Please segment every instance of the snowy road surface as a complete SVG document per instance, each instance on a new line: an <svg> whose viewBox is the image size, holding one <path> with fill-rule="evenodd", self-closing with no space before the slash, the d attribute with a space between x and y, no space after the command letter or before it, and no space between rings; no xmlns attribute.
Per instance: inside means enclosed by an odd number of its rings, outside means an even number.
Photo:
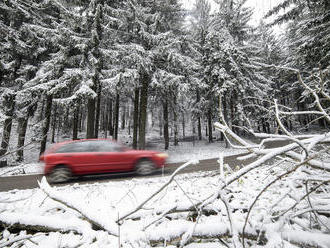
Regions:
<svg viewBox="0 0 330 248"><path fill-rule="evenodd" d="M17 189L29 189L38 187L38 180L40 181L43 175L39 174L37 175L13 176L0 178L0 192L2 192ZM72 180L69 184L75 184L73 183L84 184L99 182L116 181L121 181L130 179L137 176L131 173L127 173L123 174L118 174L91 176L81 178ZM183 170L183 173L186 173L200 171L207 171L216 170L218 167L217 159L209 159L205 160L200 160L200 163L196 165ZM243 161L237 160L237 158L243 155L238 155L228 156L224 158L224 162L230 166L231 168L235 168L237 166L241 166L251 162L251 158ZM169 174L173 172L177 167L184 163L173 163L165 170L165 174ZM160 172L156 174L149 177L157 177L163 174Z"/></svg>

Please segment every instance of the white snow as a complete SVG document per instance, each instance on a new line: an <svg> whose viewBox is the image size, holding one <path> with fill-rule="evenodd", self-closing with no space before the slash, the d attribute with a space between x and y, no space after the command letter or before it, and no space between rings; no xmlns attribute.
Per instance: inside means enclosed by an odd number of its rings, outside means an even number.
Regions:
<svg viewBox="0 0 330 248"><path fill-rule="evenodd" d="M206 209L218 211L219 214L201 218L194 228L195 222L191 222L186 213L173 213L168 215L172 220L158 218L160 213L164 213L171 209L183 209L191 205L191 201L195 204L212 192L216 192L219 184L219 176L214 176L214 172L199 172L188 174L178 175L173 183L150 201L139 211L129 217L118 227L115 223L118 217L132 210L169 180L171 176L162 176L154 178L135 178L128 180L82 185L74 185L50 187L44 178L40 185L41 189L36 189L4 192L0 193L0 220L12 224L17 223L29 225L43 225L55 230L48 235L39 232L24 240L26 233L12 234L8 232L0 239L0 247L7 242L18 240L15 244L21 243L26 247L75 247L81 245L81 247L118 247L118 237L109 234L117 234L120 230L120 241L123 247L150 247L146 240L160 241L158 247L163 247L167 241L181 236L190 231L196 236L210 237L215 234L225 237L230 231L225 205L220 201L214 201ZM252 225L261 225L259 229L269 231L270 244L280 241L290 247L289 241L302 242L308 246L317 244L321 247L329 247L330 235L319 232L312 233L302 231L299 225L285 226L285 232L276 223L272 223L269 206L276 204L275 213L292 205L297 201L289 197L282 197L290 191L291 183L284 181L281 186L273 187L258 201L250 219ZM246 214L243 210L247 208L266 182L269 182L285 170L286 166L274 168L268 166L259 169L243 179L233 183L229 186L230 192L229 196L231 209L237 209L231 213L234 223L234 229L241 233ZM190 244L184 247L194 248L225 247L211 239L205 243ZM93 230L86 218L94 219L109 232ZM248 227L246 232L255 235L255 231ZM62 233L54 231L58 229L62 230ZM67 202L66 206L60 202ZM296 194L296 198L302 197ZM301 209L307 207L302 205Z"/></svg>
<svg viewBox="0 0 330 248"><path fill-rule="evenodd" d="M25 231L11 232L5 229L0 237L0 247L61 247L119 247L119 241L123 248L134 247L173 247L183 241L182 237L194 237L194 242L183 246L190 248L222 248L226 246L213 236L220 237L231 248L239 237L228 239L230 232L241 236L248 209L256 197L267 184L294 167L288 162L260 166L236 180L236 176L245 173L247 167L243 168L239 172L230 170L220 157L219 171L189 173L173 176L163 176L142 178L138 177L126 180L94 183L81 185L77 184L62 186L49 186L45 178L40 183L40 188L0 192L0 221L9 224L16 224L34 226L44 226L53 231L49 233L40 232L29 234ZM309 202L303 199L306 192L305 185L300 184L305 180L311 180L308 186L310 190L317 184L329 180L330 173L310 170L305 166L292 173L292 178L285 178L269 187L258 200L251 211L245 234L258 236L257 230L266 233L264 238L268 240L267 247L283 246L284 247L294 247L298 243L308 246L329 247L330 241L329 228L330 218L325 215L320 216L320 223L324 223L317 229L309 230L311 212ZM189 159L195 162L201 159L214 158L240 152L224 148L224 144L220 142L209 144L202 142L181 142L178 147L169 147L170 162L183 162ZM325 187L316 194L310 194L314 209L329 213L330 191ZM197 209L203 201L205 205L203 210L218 214L204 215L196 220L186 209ZM33 168L41 168L40 164L23 165L25 173L33 172ZM154 144L153 149L162 151L161 144ZM118 225L117 220L128 213L130 214ZM262 247L254 241L250 240L252 247ZM191 165L187 162L183 167Z"/></svg>

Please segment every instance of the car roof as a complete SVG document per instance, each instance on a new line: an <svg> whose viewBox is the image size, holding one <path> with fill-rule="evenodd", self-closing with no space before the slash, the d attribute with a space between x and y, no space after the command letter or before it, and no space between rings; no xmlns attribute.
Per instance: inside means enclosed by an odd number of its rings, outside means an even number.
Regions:
<svg viewBox="0 0 330 248"><path fill-rule="evenodd" d="M94 138L90 139L83 139L73 140L69 140L57 143L54 145L62 145L72 143L86 141L106 141L115 142L117 141L113 139L103 138Z"/></svg>

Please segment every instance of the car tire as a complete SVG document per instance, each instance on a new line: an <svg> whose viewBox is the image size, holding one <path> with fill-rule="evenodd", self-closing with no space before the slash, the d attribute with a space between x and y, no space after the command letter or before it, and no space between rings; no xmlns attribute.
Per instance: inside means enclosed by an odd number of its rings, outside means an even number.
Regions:
<svg viewBox="0 0 330 248"><path fill-rule="evenodd" d="M71 170L66 166L57 166L47 175L47 179L49 183L61 183L66 182L70 180L72 175Z"/></svg>
<svg viewBox="0 0 330 248"><path fill-rule="evenodd" d="M136 175L137 174L141 176L144 176L149 175L155 172L156 169L154 164L151 160L147 159L143 159L138 162L135 168Z"/></svg>

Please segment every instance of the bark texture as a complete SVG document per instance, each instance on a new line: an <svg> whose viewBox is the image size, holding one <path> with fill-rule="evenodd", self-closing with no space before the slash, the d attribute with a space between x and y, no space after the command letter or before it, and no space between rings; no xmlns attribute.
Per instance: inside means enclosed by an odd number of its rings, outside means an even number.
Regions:
<svg viewBox="0 0 330 248"><path fill-rule="evenodd" d="M139 143L138 145L140 150L145 149L145 144L146 126L147 114L148 94L148 89L149 83L151 79L149 75L147 73L143 73L141 79L141 86L142 84L140 99L140 108L139 135Z"/></svg>
<svg viewBox="0 0 330 248"><path fill-rule="evenodd" d="M40 149L40 155L44 152L46 148L47 136L49 130L51 115L52 103L52 99L53 99L52 95L47 95L46 98L45 115L45 119L44 124L42 130L42 137Z"/></svg>
<svg viewBox="0 0 330 248"><path fill-rule="evenodd" d="M140 92L138 88L135 89L134 102L134 106L133 123L133 148L136 149L137 147L137 140L138 130L139 124L138 126L139 120L139 98Z"/></svg>

